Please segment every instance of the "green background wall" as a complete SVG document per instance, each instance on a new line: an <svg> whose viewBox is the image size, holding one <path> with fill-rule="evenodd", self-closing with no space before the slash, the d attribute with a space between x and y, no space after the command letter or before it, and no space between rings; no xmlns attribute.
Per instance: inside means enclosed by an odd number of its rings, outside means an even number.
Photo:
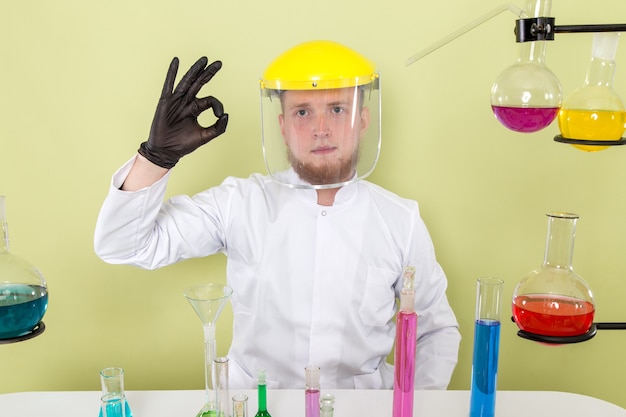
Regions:
<svg viewBox="0 0 626 417"><path fill-rule="evenodd" d="M503 277L508 300L520 278L542 263L548 210L572 211L580 215L573 267L594 289L598 321L625 321L626 273L626 150L619 147L596 153L585 153L551 139L559 131L556 123L539 133L519 134L507 130L492 117L488 93L497 75L517 59L518 47L512 33L516 16L508 11L407 68L405 59L500 4L497 0L429 2L425 1L319 0L310 4L283 0L256 1L162 0L121 1L34 0L4 3L0 28L0 194L6 195L13 252L38 265L48 281L50 300L45 334L28 342L0 346L0 392L36 390L99 390L98 370L106 366L124 366L128 389L203 389L202 333L199 320L181 293L190 284L225 280L225 257L192 260L154 271L104 264L92 250L94 223L114 170L132 156L147 134L168 64L173 56L179 56L183 72L201 55L224 61L223 69L203 93L217 95L231 116L227 134L180 162L173 173L168 194L193 193L221 182L226 175L245 176L264 169L260 145L258 78L271 59L296 43L312 39L330 39L345 43L376 61L383 78L383 147L380 162L370 179L404 196L418 200L449 281L449 299L459 319L463 336L459 361L450 389L469 389L476 277L488 275ZM517 338L515 324L504 321L501 342L499 390L560 390L592 395L626 407L626 365L623 360L626 332L601 331L591 342L551 348ZM560 34L548 46L547 65L558 75L566 95L583 83L593 37L587 34ZM626 23L625 1L554 0L552 10L558 24ZM615 89L626 98L626 47L624 39L619 47ZM220 353L225 353L229 343L231 311L228 306L218 324Z"/></svg>

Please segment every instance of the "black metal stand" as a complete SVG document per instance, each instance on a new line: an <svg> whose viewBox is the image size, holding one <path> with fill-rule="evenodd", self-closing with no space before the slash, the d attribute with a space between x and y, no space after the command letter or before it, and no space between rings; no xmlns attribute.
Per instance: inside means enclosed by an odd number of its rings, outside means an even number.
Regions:
<svg viewBox="0 0 626 417"><path fill-rule="evenodd" d="M19 342L34 338L34 337L38 336L43 333L45 329L45 325L43 321L40 321L31 331L24 335L19 336L11 338L4 339L0 338L0 344L7 344Z"/></svg>
<svg viewBox="0 0 626 417"><path fill-rule="evenodd" d="M517 42L529 42L547 40L554 40L555 33L588 33L611 32L619 32L626 31L626 24L596 24L574 25L555 25L555 18L551 17L536 17L534 18L518 19L516 22L515 33Z"/></svg>
<svg viewBox="0 0 626 417"><path fill-rule="evenodd" d="M600 322L598 323L593 323L588 331L584 334L573 336L551 336L541 335L519 330L517 334L518 336L532 341L549 344L567 344L583 342L589 340L595 336L598 330L626 330L626 322L615 322L611 323L605 322ZM514 321L513 317L511 321Z"/></svg>
<svg viewBox="0 0 626 417"><path fill-rule="evenodd" d="M557 135L554 137L554 141L562 143L591 146L617 146L626 144L626 138L623 137L619 140L609 140L605 141L599 140L587 140L579 139L565 138L561 135Z"/></svg>

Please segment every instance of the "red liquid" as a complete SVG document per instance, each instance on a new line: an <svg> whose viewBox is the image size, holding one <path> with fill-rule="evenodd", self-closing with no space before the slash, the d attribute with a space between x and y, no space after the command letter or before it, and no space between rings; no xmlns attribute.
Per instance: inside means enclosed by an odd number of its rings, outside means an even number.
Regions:
<svg viewBox="0 0 626 417"><path fill-rule="evenodd" d="M544 294L516 296L513 301L512 308L514 319L520 329L530 333L548 336L577 336L586 333L592 325L595 311L593 304L587 301L563 296L548 296Z"/></svg>
<svg viewBox="0 0 626 417"><path fill-rule="evenodd" d="M554 120L558 113L560 107L540 108L514 107L492 106L492 109L499 122L509 129L514 131L526 133L535 132L547 127Z"/></svg>

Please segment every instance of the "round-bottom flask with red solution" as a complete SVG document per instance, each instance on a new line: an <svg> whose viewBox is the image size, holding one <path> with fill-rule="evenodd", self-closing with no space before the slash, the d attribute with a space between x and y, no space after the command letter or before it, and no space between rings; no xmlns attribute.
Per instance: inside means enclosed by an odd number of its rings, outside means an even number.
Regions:
<svg viewBox="0 0 626 417"><path fill-rule="evenodd" d="M588 332L593 324L595 309L592 292L585 280L574 272L572 262L576 223L579 216L572 213L553 212L548 214L548 228L544 261L542 266L530 272L518 283L514 291L512 301L513 318L520 330L534 335L564 337L579 336Z"/></svg>

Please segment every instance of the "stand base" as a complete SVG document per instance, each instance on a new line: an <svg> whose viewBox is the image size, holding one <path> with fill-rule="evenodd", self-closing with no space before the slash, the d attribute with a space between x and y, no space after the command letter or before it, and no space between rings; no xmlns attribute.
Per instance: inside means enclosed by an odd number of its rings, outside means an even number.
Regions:
<svg viewBox="0 0 626 417"><path fill-rule="evenodd" d="M626 145L626 138L622 137L621 139L617 140L609 140L605 141L599 140L587 140L577 139L565 138L561 135L554 136L554 141L564 143L576 145L597 146L611 146Z"/></svg>
<svg viewBox="0 0 626 417"><path fill-rule="evenodd" d="M552 344L568 344L581 342L586 341L592 338L596 335L597 329L594 323L591 327L586 333L581 335L571 336L550 336L542 335L531 333L521 330L519 330L517 334L521 337L530 340L543 343Z"/></svg>
<svg viewBox="0 0 626 417"><path fill-rule="evenodd" d="M15 337L2 339L0 337L0 344L7 344L19 342L34 338L34 337L38 336L43 333L45 329L45 325L43 321L40 321L31 331L23 335Z"/></svg>
<svg viewBox="0 0 626 417"><path fill-rule="evenodd" d="M599 322L597 323L593 323L588 331L584 334L572 336L548 336L531 333L521 330L518 331L517 335L526 339L538 342L550 344L567 344L587 341L595 336L598 330L626 330L626 322ZM515 322L513 316L511 321Z"/></svg>

